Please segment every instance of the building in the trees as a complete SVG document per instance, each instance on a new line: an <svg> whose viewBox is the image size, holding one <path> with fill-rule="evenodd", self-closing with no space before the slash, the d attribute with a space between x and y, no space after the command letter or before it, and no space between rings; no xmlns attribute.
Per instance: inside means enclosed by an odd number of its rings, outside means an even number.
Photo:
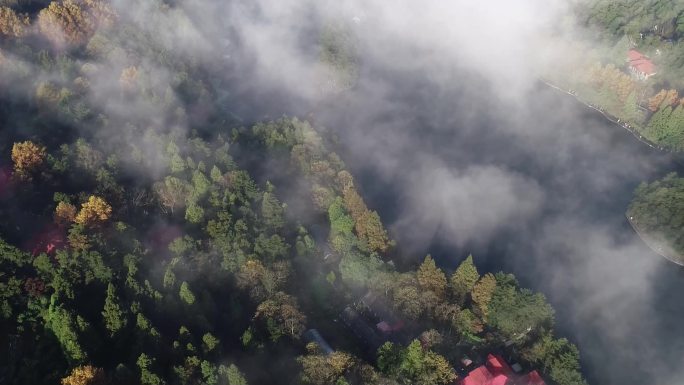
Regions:
<svg viewBox="0 0 684 385"><path fill-rule="evenodd" d="M387 337L393 334L396 337L403 337L403 331L406 323L391 309L387 305L378 295L372 292L368 292L365 296L361 298L360 302L377 321L375 325L377 330ZM410 342L411 338L400 338L400 342L406 343Z"/></svg>
<svg viewBox="0 0 684 385"><path fill-rule="evenodd" d="M488 354L485 364L474 369L465 377L459 383L459 385L545 385L545 383L536 370L524 375L517 375L514 371L502 357L497 355Z"/></svg>
<svg viewBox="0 0 684 385"><path fill-rule="evenodd" d="M656 68L653 62L648 58L637 50L632 49L628 51L627 60L629 69L632 75L641 80L645 80L652 76L656 74Z"/></svg>

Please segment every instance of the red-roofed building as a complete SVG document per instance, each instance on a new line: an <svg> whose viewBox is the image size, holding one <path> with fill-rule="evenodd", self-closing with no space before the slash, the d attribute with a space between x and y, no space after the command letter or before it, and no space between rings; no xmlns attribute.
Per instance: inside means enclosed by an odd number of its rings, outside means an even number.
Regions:
<svg viewBox="0 0 684 385"><path fill-rule="evenodd" d="M500 374L509 375L513 373L513 371L506 361L502 357L495 355L489 354L487 358L486 366L492 373L497 375Z"/></svg>
<svg viewBox="0 0 684 385"><path fill-rule="evenodd" d="M533 370L533 371L529 373L523 377L523 381L521 381L520 385L545 385L545 383L536 370Z"/></svg>
<svg viewBox="0 0 684 385"><path fill-rule="evenodd" d="M490 383L490 385L512 385L512 383L508 376L507 376L503 374L498 374L500 375L495 376Z"/></svg>
<svg viewBox="0 0 684 385"><path fill-rule="evenodd" d="M628 56L627 60L629 67L631 74L639 79L645 80L652 76L656 74L656 70L655 66L651 60L637 50L632 49L628 51L627 57Z"/></svg>
<svg viewBox="0 0 684 385"><path fill-rule="evenodd" d="M522 376L516 375L506 361L501 356L489 354L484 365L478 367L473 370L464 378L460 381L459 385L546 385L542 378L541 378L536 370Z"/></svg>
<svg viewBox="0 0 684 385"><path fill-rule="evenodd" d="M463 379L461 381L460 385L489 385L493 377L490 371L483 365L473 370Z"/></svg>

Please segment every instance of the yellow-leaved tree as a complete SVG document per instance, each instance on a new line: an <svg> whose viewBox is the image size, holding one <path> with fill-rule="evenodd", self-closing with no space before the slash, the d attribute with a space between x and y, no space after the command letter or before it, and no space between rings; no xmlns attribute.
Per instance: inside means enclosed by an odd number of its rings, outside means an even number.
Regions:
<svg viewBox="0 0 684 385"><path fill-rule="evenodd" d="M75 217L75 222L85 226L96 226L106 221L111 217L112 211L112 207L103 199L99 197L91 195L87 202L83 203L81 209Z"/></svg>
<svg viewBox="0 0 684 385"><path fill-rule="evenodd" d="M61 380L61 385L103 385L105 382L105 377L104 372L101 368L97 368L90 365L83 366L79 366L73 369L69 376L66 377Z"/></svg>
<svg viewBox="0 0 684 385"><path fill-rule="evenodd" d="M17 175L22 178L29 178L32 172L36 171L44 162L46 157L46 149L42 146L29 141L14 143L11 154L12 159L14 163L14 170Z"/></svg>

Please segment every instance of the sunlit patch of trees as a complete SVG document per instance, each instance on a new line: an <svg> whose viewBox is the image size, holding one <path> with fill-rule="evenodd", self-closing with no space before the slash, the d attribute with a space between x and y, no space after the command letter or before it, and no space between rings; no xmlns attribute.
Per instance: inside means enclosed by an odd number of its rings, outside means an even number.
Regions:
<svg viewBox="0 0 684 385"><path fill-rule="evenodd" d="M3 35L7 37L23 37L29 32L29 19L27 15L18 14L11 8L4 6L0 6L0 35Z"/></svg>
<svg viewBox="0 0 684 385"><path fill-rule="evenodd" d="M96 226L108 220L111 216L112 212L112 208L105 200L100 197L91 195L86 202L83 203L81 208L77 215L75 216L74 221L79 224L86 226Z"/></svg>
<svg viewBox="0 0 684 385"><path fill-rule="evenodd" d="M21 178L30 178L44 163L46 156L46 151L45 147L30 141L25 141L23 142L14 143L11 155L14 166L14 170L17 176Z"/></svg>
<svg viewBox="0 0 684 385"><path fill-rule="evenodd" d="M95 32L100 27L109 27L116 21L117 15L109 3L102 0L62 0L52 2L38 14L38 25L40 32L58 46L84 44Z"/></svg>

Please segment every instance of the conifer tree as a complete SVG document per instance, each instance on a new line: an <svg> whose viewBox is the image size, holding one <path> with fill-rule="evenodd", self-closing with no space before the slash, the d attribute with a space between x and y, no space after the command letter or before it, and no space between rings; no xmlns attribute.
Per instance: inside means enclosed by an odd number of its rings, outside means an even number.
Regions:
<svg viewBox="0 0 684 385"><path fill-rule="evenodd" d="M444 295L447 283L446 277L442 271L436 266L435 262L431 256L427 255L417 272L417 280L422 290L432 290L440 299Z"/></svg>
<svg viewBox="0 0 684 385"><path fill-rule="evenodd" d="M452 293L457 303L464 305L468 292L469 294L473 287L480 277L478 272L474 264L472 255L469 255L458 267L451 277L450 281Z"/></svg>
<svg viewBox="0 0 684 385"><path fill-rule="evenodd" d="M111 283L109 283L107 289L107 295L105 299L104 310L103 308L102 314L105 325L111 336L115 334L125 326L127 322L124 312L119 304L120 300L116 293L115 286Z"/></svg>

